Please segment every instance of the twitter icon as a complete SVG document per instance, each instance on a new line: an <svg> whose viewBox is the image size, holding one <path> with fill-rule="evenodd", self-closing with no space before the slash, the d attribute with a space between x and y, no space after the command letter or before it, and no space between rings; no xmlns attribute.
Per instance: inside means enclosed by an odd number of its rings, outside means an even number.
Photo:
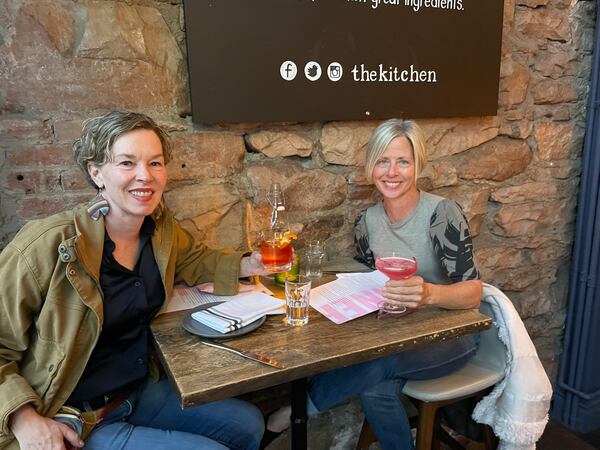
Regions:
<svg viewBox="0 0 600 450"><path fill-rule="evenodd" d="M317 62L311 61L305 65L304 70L305 75L307 79L311 81L315 81L319 79L320 78L322 74L322 70L320 65Z"/></svg>

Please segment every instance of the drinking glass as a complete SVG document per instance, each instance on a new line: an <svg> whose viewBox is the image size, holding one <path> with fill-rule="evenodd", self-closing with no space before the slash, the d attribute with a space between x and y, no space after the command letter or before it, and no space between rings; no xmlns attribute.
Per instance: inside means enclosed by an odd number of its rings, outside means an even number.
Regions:
<svg viewBox="0 0 600 450"><path fill-rule="evenodd" d="M407 258L396 252L388 252L377 256L375 263L377 269L392 280L397 280L409 278L417 272L417 261L415 257ZM398 317L409 312L405 306L399 306L382 301L379 305L379 309L378 318L383 319L389 317Z"/></svg>
<svg viewBox="0 0 600 450"><path fill-rule="evenodd" d="M322 261L325 255L324 242L317 240L308 241L308 244L303 254L302 264L304 268L305 275L309 278L314 279L319 279L322 275Z"/></svg>
<svg viewBox="0 0 600 450"><path fill-rule="evenodd" d="M297 281L292 281L287 278L285 283L286 305L286 320L288 325L295 326L302 326L307 324L309 319L309 309L311 285L311 280L305 276L299 276Z"/></svg>
<svg viewBox="0 0 600 450"><path fill-rule="evenodd" d="M289 230L278 228L276 229L269 229L261 231L261 244L260 249L263 262L266 271L275 273L278 272L285 272L291 269L293 258L293 252Z"/></svg>

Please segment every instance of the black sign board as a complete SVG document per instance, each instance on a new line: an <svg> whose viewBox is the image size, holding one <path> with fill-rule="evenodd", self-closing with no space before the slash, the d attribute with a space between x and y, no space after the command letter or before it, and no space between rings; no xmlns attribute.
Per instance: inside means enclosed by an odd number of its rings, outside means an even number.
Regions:
<svg viewBox="0 0 600 450"><path fill-rule="evenodd" d="M495 115L497 108L503 6L504 0L184 0L193 119L197 123L317 121L371 119Z"/></svg>

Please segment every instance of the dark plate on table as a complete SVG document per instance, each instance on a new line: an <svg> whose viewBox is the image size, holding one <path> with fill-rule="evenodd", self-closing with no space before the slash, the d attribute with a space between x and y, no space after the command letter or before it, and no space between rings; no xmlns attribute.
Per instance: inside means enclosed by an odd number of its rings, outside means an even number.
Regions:
<svg viewBox="0 0 600 450"><path fill-rule="evenodd" d="M212 302L197 307L186 312L182 320L182 325L185 330L201 337L215 339L227 339L241 336L249 333L255 330L265 322L267 316L264 316L249 324L236 330L226 333L221 333L193 319L192 315L194 312L203 310L224 302Z"/></svg>

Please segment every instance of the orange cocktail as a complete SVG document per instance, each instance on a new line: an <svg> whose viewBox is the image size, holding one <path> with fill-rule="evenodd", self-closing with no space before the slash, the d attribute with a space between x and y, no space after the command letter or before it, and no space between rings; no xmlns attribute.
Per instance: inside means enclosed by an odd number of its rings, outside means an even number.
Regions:
<svg viewBox="0 0 600 450"><path fill-rule="evenodd" d="M291 269L293 258L292 238L288 230L274 229L262 232L261 247L261 254L263 263L266 270L270 272L284 272Z"/></svg>

